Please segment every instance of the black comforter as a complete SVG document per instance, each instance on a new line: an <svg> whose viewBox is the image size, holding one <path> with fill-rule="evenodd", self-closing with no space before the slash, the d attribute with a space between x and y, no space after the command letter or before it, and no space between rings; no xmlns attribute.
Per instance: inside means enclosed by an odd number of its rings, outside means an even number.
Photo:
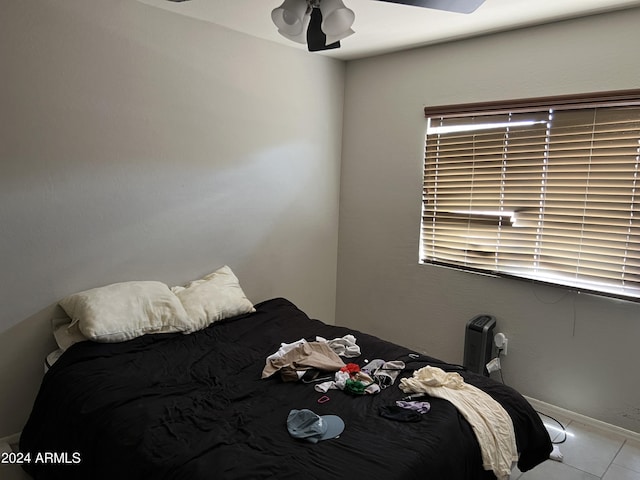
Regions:
<svg viewBox="0 0 640 480"><path fill-rule="evenodd" d="M491 472L482 470L480 449L470 426L449 402L430 397L431 409L418 423L402 423L379 416L379 407L389 405L404 396L396 384L374 395L354 396L339 390L329 390L329 402L317 403L322 394L303 382L283 383L278 376L260 379L266 357L278 349L281 342L292 342L302 338L313 341L317 335L330 339L352 333L362 351L362 356L348 360L363 365L364 359L404 360L407 366L404 376L429 363L447 370L459 368L427 357L411 358L407 349L366 334L312 320L286 299L275 299L256 305L257 312L220 322L190 335L172 334L147 335L127 342L113 344L81 343L71 346L46 374L29 419L22 433L19 449L30 457L23 467L37 479L91 480L164 479L286 479L323 480L356 478L453 480L495 478ZM479 387L501 403L513 420L520 454L519 469L525 472L547 458L551 449L549 437L537 414L521 395L510 388L482 376L460 371L467 382ZM289 410L307 408L319 414L338 414L347 426L339 438L313 444L294 439L287 432L286 421Z"/></svg>

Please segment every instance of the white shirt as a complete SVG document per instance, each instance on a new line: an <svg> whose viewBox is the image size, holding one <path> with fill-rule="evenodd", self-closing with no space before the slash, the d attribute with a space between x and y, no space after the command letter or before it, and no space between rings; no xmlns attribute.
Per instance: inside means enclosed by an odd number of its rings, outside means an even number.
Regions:
<svg viewBox="0 0 640 480"><path fill-rule="evenodd" d="M427 366L414 372L413 377L402 379L400 383L400 389L406 393L426 393L433 397L445 399L452 403L471 425L480 445L484 470L492 470L499 480L508 480L513 465L518 459L518 455L513 424L509 415L500 404L487 394L476 387L465 383L463 379L458 373L452 372L448 373L439 368Z"/></svg>

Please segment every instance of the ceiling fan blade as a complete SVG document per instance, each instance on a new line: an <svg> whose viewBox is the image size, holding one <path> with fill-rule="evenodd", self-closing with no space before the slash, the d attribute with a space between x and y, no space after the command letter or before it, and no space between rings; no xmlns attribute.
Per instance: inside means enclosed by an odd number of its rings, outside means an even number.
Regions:
<svg viewBox="0 0 640 480"><path fill-rule="evenodd" d="M378 0L393 3L427 8L448 11L459 13L471 13L476 10L479 6L483 4L485 0Z"/></svg>

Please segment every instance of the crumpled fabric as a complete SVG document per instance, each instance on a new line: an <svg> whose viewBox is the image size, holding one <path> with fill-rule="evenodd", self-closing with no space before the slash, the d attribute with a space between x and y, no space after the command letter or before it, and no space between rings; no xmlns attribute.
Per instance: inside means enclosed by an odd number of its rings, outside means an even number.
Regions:
<svg viewBox="0 0 640 480"><path fill-rule="evenodd" d="M428 413L430 409L430 403L426 401L404 401L400 400L396 402L396 406L403 408L410 409L408 410L413 410L421 414Z"/></svg>
<svg viewBox="0 0 640 480"><path fill-rule="evenodd" d="M262 378L266 378L272 375L277 371L281 370L285 372L284 380L296 380L290 375L291 371L303 371L312 368L328 372L337 371L345 365L341 358L325 343L319 342L306 342L298 344L279 356L269 356L262 373Z"/></svg>
<svg viewBox="0 0 640 480"><path fill-rule="evenodd" d="M476 436L481 449L484 470L492 470L499 480L508 480L514 463L518 461L518 455L513 424L509 415L500 404L487 394L476 387L466 383L462 377L456 372L446 372L439 368L430 366L426 366L414 372L412 377L401 379L399 387L404 393L423 393L450 401L466 419L470 424Z"/></svg>
<svg viewBox="0 0 640 480"><path fill-rule="evenodd" d="M328 343L328 344L337 355L349 358L357 357L361 355L361 351L356 342L356 338L350 334L330 340L324 338L319 336L316 337L316 341Z"/></svg>
<svg viewBox="0 0 640 480"><path fill-rule="evenodd" d="M394 384L395 381L398 376L405 368L405 363L399 360L389 361L385 361L381 359L374 359L362 368L363 371L369 374L380 387L384 389Z"/></svg>
<svg viewBox="0 0 640 480"><path fill-rule="evenodd" d="M279 349L275 352L266 358L266 365L268 365L271 360L284 356L286 353L299 346L308 343L304 338L302 338L292 343L281 343Z"/></svg>
<svg viewBox="0 0 640 480"><path fill-rule="evenodd" d="M355 394L375 394L380 392L380 388L369 375L362 371L351 373L347 371L339 371L335 373L333 381L329 381L316 384L314 388L317 392L325 393L331 389L337 389L349 392ZM354 384L351 382L360 382L361 385Z"/></svg>

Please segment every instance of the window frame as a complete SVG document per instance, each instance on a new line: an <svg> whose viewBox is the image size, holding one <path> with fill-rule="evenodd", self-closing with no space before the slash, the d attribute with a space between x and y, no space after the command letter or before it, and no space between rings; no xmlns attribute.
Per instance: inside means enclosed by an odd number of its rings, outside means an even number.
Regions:
<svg viewBox="0 0 640 480"><path fill-rule="evenodd" d="M615 106L640 106L640 89L533 98L464 104L432 106L424 106L425 118L460 118L492 115L529 113L547 110L569 110ZM426 221L425 213L428 195L427 186L427 166L429 152L425 152L423 180L423 189L422 212L420 235L420 263L446 267L491 276L509 278L558 287L580 292L621 299L634 302L640 302L640 290L636 291L629 295L585 286L569 285L561 281L557 281L518 275L513 273L485 268L480 268L452 263L436 258L428 258L423 254L425 250L425 225ZM640 214L636 206L638 200L634 200L629 208L632 218L634 213L639 213L636 217L635 224L640 220ZM429 136L425 134L425 148L429 141ZM640 142L637 159L640 159Z"/></svg>

